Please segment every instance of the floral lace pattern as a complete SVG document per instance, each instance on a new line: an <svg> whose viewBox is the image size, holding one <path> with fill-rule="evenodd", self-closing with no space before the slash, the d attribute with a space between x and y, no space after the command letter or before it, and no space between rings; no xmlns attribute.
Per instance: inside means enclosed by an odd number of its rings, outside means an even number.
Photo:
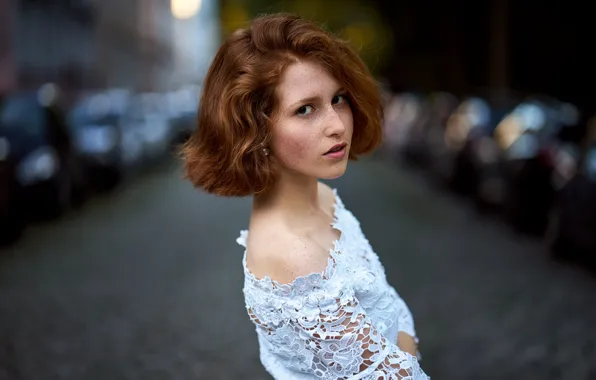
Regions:
<svg viewBox="0 0 596 380"><path fill-rule="evenodd" d="M280 284L268 277L258 279L246 268L246 251L243 258L245 278L244 292L247 311L256 328L260 346L261 360L268 372L276 379L292 380L305 379L382 379L391 380L429 379L420 367L417 358L400 350L397 345L397 335L400 330L416 338L412 314L395 289L387 283L384 268L362 231L357 220L351 212L347 210L334 189L335 197L334 221L331 225L341 233L329 253L328 265L322 272L296 278L291 284ZM243 230L236 242L245 247L249 232Z"/></svg>

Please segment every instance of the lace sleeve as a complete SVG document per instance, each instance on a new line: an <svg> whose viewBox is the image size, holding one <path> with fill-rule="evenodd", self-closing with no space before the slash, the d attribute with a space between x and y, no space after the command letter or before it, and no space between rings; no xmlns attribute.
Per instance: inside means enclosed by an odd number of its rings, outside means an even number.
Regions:
<svg viewBox="0 0 596 380"><path fill-rule="evenodd" d="M262 328L274 352L284 356L290 352L292 356L302 361L298 367L309 372L322 379L372 379L395 380L425 380L430 379L422 370L416 358L408 353L401 351L395 343L389 341L379 332L351 292L342 290L336 292L323 289L317 289L300 296L287 299L276 305L281 309L272 320L271 308L267 316L258 312L263 318L250 312L253 320ZM269 320L272 324L263 325L258 321Z"/></svg>
<svg viewBox="0 0 596 380"><path fill-rule="evenodd" d="M415 329L413 317L409 308L405 302L397 292L393 288L393 291L396 296L397 301L399 305L398 310L399 310L398 321L399 330L411 336L415 339L416 343L418 343L417 335Z"/></svg>
<svg viewBox="0 0 596 380"><path fill-rule="evenodd" d="M416 358L411 355L400 350L397 345L389 341L377 331L373 324L355 298L348 296L343 298L324 297L310 305L306 304L307 309L294 323L301 337L306 340L307 345L314 355L314 373L321 378L339 378L401 380L412 379L428 379L420 367Z"/></svg>

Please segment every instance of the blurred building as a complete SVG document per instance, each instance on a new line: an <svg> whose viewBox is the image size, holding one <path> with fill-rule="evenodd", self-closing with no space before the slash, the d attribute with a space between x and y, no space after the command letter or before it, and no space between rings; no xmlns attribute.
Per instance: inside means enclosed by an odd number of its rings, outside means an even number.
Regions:
<svg viewBox="0 0 596 380"><path fill-rule="evenodd" d="M0 93L12 89L16 84L16 76L13 49L13 41L12 34L13 29L12 24L13 20L11 16L12 14L12 7L11 0L0 0Z"/></svg>
<svg viewBox="0 0 596 380"><path fill-rule="evenodd" d="M46 81L59 82L74 86L80 86L82 82L91 80L93 76L93 62L94 58L92 41L94 16L91 3L83 0L76 1L6 0L0 0L5 3L4 7L9 11L3 16L10 20L10 26L4 31L9 37L11 49L9 55L13 64L11 74L14 78L15 85L21 87L30 87Z"/></svg>
<svg viewBox="0 0 596 380"><path fill-rule="evenodd" d="M160 90L166 88L168 84L167 76L172 70L172 51L171 42L173 18L169 8L169 0L96 0L95 5L97 18L93 45L96 47L97 73L103 85L107 87L126 87L145 91Z"/></svg>
<svg viewBox="0 0 596 380"><path fill-rule="evenodd" d="M0 72L0 90L35 87L46 82L58 83L63 88L78 91L87 89L111 87L126 88L142 91L159 91L190 82L198 84L219 42L219 29L217 17L218 0L197 1L200 7L192 18L178 19L173 16L169 0L0 0Z"/></svg>

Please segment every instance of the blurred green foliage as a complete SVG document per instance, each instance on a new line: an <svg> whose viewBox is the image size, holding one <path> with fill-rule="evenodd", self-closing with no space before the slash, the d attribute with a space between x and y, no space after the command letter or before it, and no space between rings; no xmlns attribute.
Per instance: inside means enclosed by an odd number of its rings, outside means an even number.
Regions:
<svg viewBox="0 0 596 380"><path fill-rule="evenodd" d="M297 14L316 22L335 34L348 41L354 46L373 73L377 74L382 71L388 62L391 49L393 43L391 30L377 10L365 0L221 0L221 18L224 37L238 28L246 27L252 18L259 15L280 12L287 12Z"/></svg>

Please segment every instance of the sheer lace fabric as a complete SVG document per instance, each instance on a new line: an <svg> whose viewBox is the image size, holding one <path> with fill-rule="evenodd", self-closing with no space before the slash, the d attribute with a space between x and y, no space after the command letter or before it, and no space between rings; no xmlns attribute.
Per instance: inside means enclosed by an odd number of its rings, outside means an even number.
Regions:
<svg viewBox="0 0 596 380"><path fill-rule="evenodd" d="M384 268L365 237L356 218L347 210L335 190L335 206L333 227L341 233L330 252L327 266L324 271L297 278L290 284L280 284L270 278L256 279L246 267L246 251L243 260L245 279L244 288L245 302L248 313L255 326L259 342L261 362L269 373L276 379L292 380L305 379L384 379L391 380L428 379L419 365L418 358L400 350L397 345L397 335L400 330L416 338L412 315L407 306L395 290L387 283ZM247 231L242 231L237 242L246 248Z"/></svg>

